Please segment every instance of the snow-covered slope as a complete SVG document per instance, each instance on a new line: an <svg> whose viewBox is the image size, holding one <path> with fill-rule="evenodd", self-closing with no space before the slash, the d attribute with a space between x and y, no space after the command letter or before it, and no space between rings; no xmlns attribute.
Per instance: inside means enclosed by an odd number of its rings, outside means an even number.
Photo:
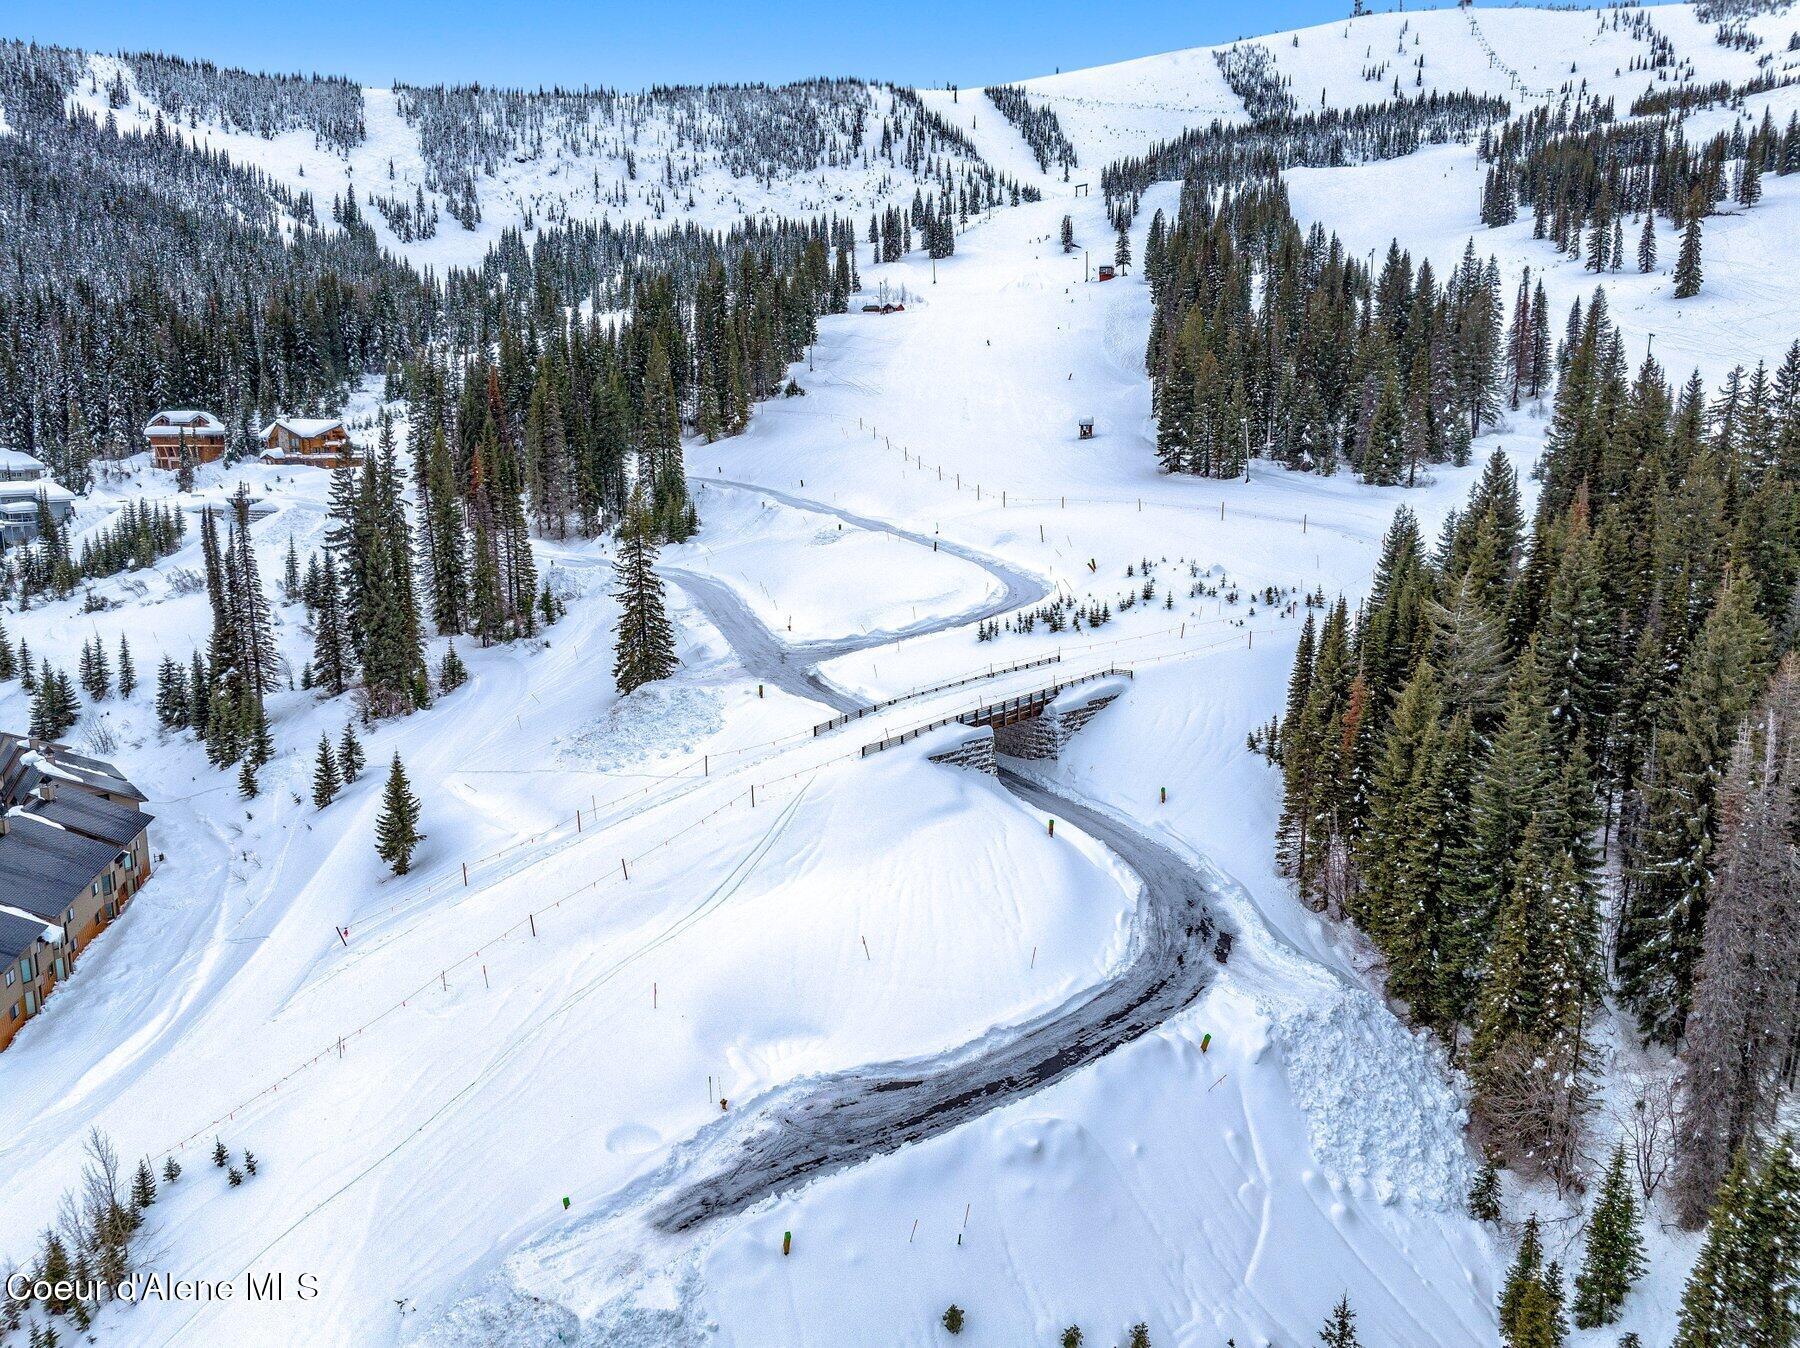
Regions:
<svg viewBox="0 0 1800 1348"><path fill-rule="evenodd" d="M1278 709L1306 592L1363 596L1380 535L1401 503L1433 534L1474 473L1452 468L1410 493L1255 465L1246 483L1158 476L1142 357L1150 302L1137 279L1092 286L1054 240L1066 212L1084 249L1111 250L1103 203L1044 173L980 91L920 95L996 169L1042 186L1047 200L970 224L951 259L862 266L865 284L908 288L907 312L825 319L806 394L759 408L747 434L689 453L694 476L766 485L815 509L702 485L703 532L664 562L731 587L781 640L918 632L832 660L823 676L873 702L967 679L817 737L830 708L756 679L700 610L672 587L684 670L623 700L612 689L609 546L538 543L569 614L533 644L461 651L473 680L426 711L368 732L370 763L405 757L429 836L412 877L387 878L370 845L380 770L323 812L309 804L310 751L351 709L294 689L270 699L280 757L248 804L189 740L157 731L147 689L89 710L73 738L116 759L151 795L160 873L0 1060L0 1258L24 1258L95 1125L128 1157L178 1155L188 1171L150 1214L153 1262L185 1276L229 1277L250 1266L320 1274L316 1302L115 1307L99 1324L103 1343L554 1343L581 1331L620 1344L934 1344L945 1304L968 1308L970 1343L1045 1343L1070 1322L1107 1344L1144 1319L1159 1346L1308 1342L1328 1306L1347 1291L1371 1344L1493 1345L1492 1293L1505 1252L1459 1211L1467 1169L1457 1080L1373 995L1357 940L1292 899L1270 855L1279 784L1243 738ZM676 1240L612 1222L618 1200L709 1124L834 1069L945 1052L1060 1004L1114 974L1129 952L1137 883L1109 850L967 771L861 746L1053 677L1005 666L1057 655L1061 674L1128 664L1138 677L1046 775L1174 848L1215 883L1239 946L1203 997L1159 1029L1038 1094ZM1398 241L1446 270L1470 238L1497 255L1508 294L1528 264L1559 307L1602 284L1630 338L1715 380L1733 363L1776 357L1795 334L1786 242L1800 235L1795 179L1771 180L1756 209L1707 220L1707 290L1678 309L1666 275L1589 274L1519 226L1481 230L1474 148L1450 145L1386 164L1290 172L1294 207L1364 252ZM1304 110L1424 87L1489 89L1523 105L1574 81L1627 102L1657 77L1630 64L1652 46L1593 12L1484 10L1374 16L1262 39ZM1082 155L1075 181L1186 127L1245 116L1208 48L1030 81ZM560 212L656 220L653 188L682 153L646 150L615 207L622 158L600 143L511 159L479 177L483 224L404 246L419 261L471 261L500 227ZM73 599L5 617L38 657L72 669L84 641L129 636L141 677L206 640L194 540L152 569L97 583L97 612ZM392 91L367 90L365 140L342 153L295 129L265 138L198 121L185 131L326 200L348 182L422 186L426 158ZM1113 616L1100 630L1009 632L989 644L957 621L997 592L982 568L899 535L839 526L832 506L981 551ZM693 219L851 209L913 186L862 162L756 183L697 168ZM201 472L214 503L241 479L272 508L253 530L265 582L323 538L327 479L255 466ZM1721 46L1685 7L1642 10L1700 82L1783 69L1791 14L1753 18L1759 52ZM1662 1343L1686 1245L1674 1242L1617 1327ZM81 528L168 484L140 463L81 505ZM1528 406L1484 440L1526 472L1542 447L1543 419ZM216 1136L264 1161L248 1189L230 1190L205 1158ZM127 118L156 116L127 71L94 56L93 107L123 72ZM279 644L296 671L310 650L297 605L280 607ZM1785 88L1700 124L1800 107ZM27 698L3 684L0 726L24 722Z"/></svg>
<svg viewBox="0 0 1800 1348"><path fill-rule="evenodd" d="M294 192L311 192L323 221L333 200L353 190L382 242L422 267L472 266L508 228L604 220L614 225L726 227L749 218L859 217L892 199L909 205L916 188L941 176L986 172L979 158L938 133L904 92L859 81L820 81L788 86L722 86L632 94L366 88L359 91L362 134L340 137L320 133L321 115L307 107L278 125L253 130L198 102L165 106L176 97L147 88L130 58L82 53L83 68L69 102L126 130L149 130L160 122L190 142L260 171ZM421 207L434 224L428 237L415 223ZM232 71L205 77L229 87Z"/></svg>

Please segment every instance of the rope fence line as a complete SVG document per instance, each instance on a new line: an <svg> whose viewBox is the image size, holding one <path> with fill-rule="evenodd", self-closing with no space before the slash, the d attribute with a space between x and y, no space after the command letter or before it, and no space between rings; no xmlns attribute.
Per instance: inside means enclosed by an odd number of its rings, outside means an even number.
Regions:
<svg viewBox="0 0 1800 1348"><path fill-rule="evenodd" d="M872 703L814 726L812 733L815 737L914 698L951 690L975 682L1029 669L1058 663L1063 659L1060 648L1055 654L1031 660L1023 661L997 669L991 665L985 672L920 688Z"/></svg>
<svg viewBox="0 0 1800 1348"><path fill-rule="evenodd" d="M741 746L708 751L698 765L690 762L646 785L610 798L603 806L594 802L586 812L595 827L613 827L640 812L599 820L629 802L644 799L676 782L680 785L657 800L645 800L646 809L673 801L710 778L710 758L768 751L805 742L864 717L914 699L1023 670L1060 662L1066 652L1080 652L1161 635L1177 630L1172 627L1164 631L1077 645L1061 645L1053 655L978 672L941 684L921 686L878 702L861 712L844 715L812 728ZM358 917L358 925L374 924L445 890L466 887L479 868L523 849L553 840L568 843L584 836L583 813L578 807L575 815L482 855L453 862L426 884L406 891L385 907ZM1195 620L1195 626L1218 622L1220 618Z"/></svg>
<svg viewBox="0 0 1800 1348"><path fill-rule="evenodd" d="M359 1025L335 1036L333 1040L260 1090L155 1155L159 1160L235 1121L238 1114L272 1099L287 1084L301 1073L335 1056L341 1061L348 1046L429 992L434 984L447 995L449 974L481 961L483 953L497 945L520 939L526 932L534 939L539 937L537 919L562 908L565 903L602 894L630 883L630 863L640 864L674 842L709 823L728 810L745 805L755 809L759 787L767 801L770 788L781 787L803 776L814 778L828 766L865 756L861 749L835 755L783 775L756 782L632 856L621 857L619 873L601 876L565 893L546 905L533 909L468 952L441 967L439 971ZM375 922L451 886L454 880L468 886L470 865L480 867L534 845L553 840L567 842L586 835L579 807L572 821L557 823L524 838L515 840L479 858L459 862L456 867L365 919ZM1023 662L1011 667L920 689L889 699L872 710L878 711L905 701L972 682L1062 661L1065 649L1090 650L1176 634L1185 642L1187 622L1178 627L1059 649L1053 657ZM644 810L609 820L602 828L612 827L662 804L672 803L710 779L710 754L703 756L701 777L692 778L692 762L648 786L608 799L608 813L624 804L644 798L676 781L680 786L661 801L645 801ZM764 750L770 756L791 741L810 740L859 718L852 715L821 727L719 752L720 757ZM1011 497L1008 489L1001 489L1002 508L1012 503L1046 505L1055 499L1063 509L1072 498L1080 504L1123 506L1134 504L1129 500L1075 497L1039 498ZM1139 663L1154 663L1192 655L1236 643L1234 637L1139 657ZM1278 523L1298 523L1305 532L1309 527L1309 516L1294 517L1242 509L1237 513ZM1065 684L1133 671L1129 666L1107 668L1061 682ZM1196 511L1210 507L1177 502L1152 502L1162 508ZM1198 629L1224 621L1223 617L1191 623ZM918 735L927 725L904 733L900 742ZM491 987L487 965L481 964L484 987ZM902 445L903 462L912 463L915 457ZM1256 629L1246 629L1246 645L1252 645ZM979 703L960 715L978 714L984 704ZM1335 528L1332 532L1363 542L1358 536ZM982 484L972 483L978 501L982 499ZM596 800L592 808L597 826L601 810ZM953 474L958 492L964 488L959 474ZM940 725L961 717L953 716L929 724ZM1220 518L1225 518L1225 502L1219 501ZM756 759L733 771L754 767ZM1144 501L1139 497L1134 503L1141 512ZM922 458L917 460L919 471L926 471ZM945 473L941 465L936 467L940 481ZM880 433L871 427L872 438Z"/></svg>
<svg viewBox="0 0 1800 1348"><path fill-rule="evenodd" d="M855 756L845 754L762 783L756 783L635 854L622 857L619 872L598 877L525 914L466 953L440 966L440 970L356 1027L340 1032L325 1046L225 1112L151 1156L156 1160L171 1155L236 1120L238 1114L269 1100L298 1075L328 1059L343 1059L349 1045L434 989L448 994L448 973L465 969L494 947L524 936L540 937L539 922L572 900L590 897L630 883L629 869L724 813L745 804L759 808L757 794L760 788L763 802L771 799L768 787L784 785L801 776L814 776L832 763Z"/></svg>
<svg viewBox="0 0 1800 1348"><path fill-rule="evenodd" d="M595 818L631 801L645 798L675 782L692 787L710 776L710 759L769 751L811 739L859 719L910 700L1027 669L1059 662L1069 654L1111 648L1174 634L1185 636L1186 629L1236 621L1221 614L1212 617L1187 620L1163 629L1081 643L1060 642L1052 655L977 672L943 683L920 686L885 699L860 712L842 715L812 728L740 746L708 751L699 765L689 763L647 785L609 798L604 806L594 803L586 813ZM579 808L575 816L510 842L482 856L459 860L423 886L408 890L388 906L359 918L363 922L376 922L443 889L466 886L476 869L526 847L554 839L572 841L583 832ZM651 806L676 798L684 792L676 790ZM624 821L622 816L600 827ZM695 765L702 769L698 777L692 772Z"/></svg>
<svg viewBox="0 0 1800 1348"><path fill-rule="evenodd" d="M757 808L774 798L770 788L782 788L802 777L814 778L827 767L863 758L860 748L815 761L789 773L755 782L637 853L620 857L620 868L566 892L550 902L531 909L463 955L447 963L399 998L360 1024L336 1035L313 1055L296 1063L271 1083L151 1156L158 1161L236 1121L238 1114L268 1102L300 1074L331 1058L342 1060L350 1045L434 989L448 995L448 973L480 964L486 988L492 984L482 956L492 948L523 937L540 938L539 922L572 901L599 896L631 883L630 869L733 808ZM1158 663L1235 645L1235 636L1141 656L1134 665ZM1111 672L1130 673L1131 666L1113 670L1100 670L1072 678L1068 683L1099 677ZM1255 633L1278 634L1284 629L1273 627L1246 630L1246 645L1252 646ZM986 704L977 703L963 714L976 713Z"/></svg>
<svg viewBox="0 0 1800 1348"><path fill-rule="evenodd" d="M950 481L955 491L973 490L977 502L993 498L995 491L970 477L967 482L959 470L939 464L927 465L921 455L913 454L905 444L898 445L862 418L858 418L858 429L869 429L872 439L880 439L887 449L896 449L903 454L903 462L922 471L935 471L939 482ZM1030 506L1066 508L1069 504L1123 507L1134 507L1140 514L1147 504L1144 497L1127 498L1065 495L1040 497L1023 495L1008 487L1002 487L998 492L1001 507ZM1299 517L1234 505L1232 512L1235 516L1268 522L1300 525L1303 533L1311 532L1310 513L1304 513ZM1149 499L1148 504L1155 509L1210 513L1216 508L1210 504ZM1342 527L1322 524L1317 528L1357 543L1370 544L1372 540ZM1220 520L1227 519L1227 502L1222 497L1216 507ZM838 418L848 424L846 416Z"/></svg>

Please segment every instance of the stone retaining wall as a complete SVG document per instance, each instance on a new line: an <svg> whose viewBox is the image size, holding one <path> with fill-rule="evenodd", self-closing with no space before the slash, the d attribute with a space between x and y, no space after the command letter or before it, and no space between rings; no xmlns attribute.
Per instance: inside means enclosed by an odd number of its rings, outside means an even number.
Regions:
<svg viewBox="0 0 1800 1348"><path fill-rule="evenodd" d="M1028 759L1056 758L1074 734L1119 695L1119 688L1103 686L1085 698L1070 698L1067 693L1037 718L1001 728L995 732L995 748L1002 755Z"/></svg>
<svg viewBox="0 0 1800 1348"><path fill-rule="evenodd" d="M996 738L994 731L986 726L962 727L965 733L952 745L927 754L929 761L978 770L992 775L996 774L995 750Z"/></svg>

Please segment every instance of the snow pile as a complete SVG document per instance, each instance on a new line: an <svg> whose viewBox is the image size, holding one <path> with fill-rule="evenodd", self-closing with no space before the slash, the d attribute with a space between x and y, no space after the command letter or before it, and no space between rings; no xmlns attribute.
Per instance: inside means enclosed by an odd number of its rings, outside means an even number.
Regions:
<svg viewBox="0 0 1800 1348"><path fill-rule="evenodd" d="M656 683L643 686L611 704L602 716L554 740L557 761L594 771L610 772L635 763L653 762L697 752L699 744L719 732L724 725L723 700L717 689L678 683Z"/></svg>
<svg viewBox="0 0 1800 1348"><path fill-rule="evenodd" d="M1319 1163L1358 1192L1371 1192L1381 1203L1403 1201L1460 1211L1472 1177L1461 1132L1465 1118L1459 1096L1446 1079L1442 1054L1423 1037L1409 1033L1377 999L1361 988L1343 987L1336 996L1294 1006L1264 1004L1271 1042L1281 1055L1290 1090L1307 1116L1312 1152Z"/></svg>

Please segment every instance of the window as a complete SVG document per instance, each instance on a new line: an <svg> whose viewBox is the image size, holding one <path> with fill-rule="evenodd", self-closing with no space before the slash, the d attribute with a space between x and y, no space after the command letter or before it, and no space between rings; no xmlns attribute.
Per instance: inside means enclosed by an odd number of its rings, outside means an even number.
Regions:
<svg viewBox="0 0 1800 1348"><path fill-rule="evenodd" d="M20 1004L16 1001L11 1004L10 1011L11 1019L15 1020L19 1019L20 1013Z"/></svg>
<svg viewBox="0 0 1800 1348"><path fill-rule="evenodd" d="M14 969L10 966L5 970L4 981L5 986L9 987L13 986L16 980L16 974Z"/></svg>

